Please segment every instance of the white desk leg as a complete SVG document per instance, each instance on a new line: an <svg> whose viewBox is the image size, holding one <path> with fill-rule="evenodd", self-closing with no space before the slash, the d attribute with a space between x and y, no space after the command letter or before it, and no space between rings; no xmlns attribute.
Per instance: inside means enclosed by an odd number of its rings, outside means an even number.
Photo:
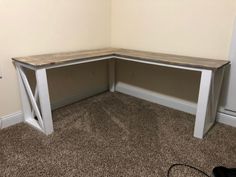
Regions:
<svg viewBox="0 0 236 177"><path fill-rule="evenodd" d="M28 98L27 92L25 88L23 80L20 73L21 69L22 68L18 65L16 65L17 74L19 83L20 93L22 106L24 117L24 122L25 122L30 119L31 119L31 106L29 101Z"/></svg>
<svg viewBox="0 0 236 177"><path fill-rule="evenodd" d="M44 129L44 133L47 135L51 134L53 131L53 126L51 108L49 94L48 89L48 85L46 71L45 69L38 69L40 70L36 70L36 77L38 92L40 105L42 118L43 120Z"/></svg>
<svg viewBox="0 0 236 177"><path fill-rule="evenodd" d="M115 59L111 59L107 62L109 62L109 88L110 92L115 92L116 82L116 74L115 76L116 70L116 63Z"/></svg>
<svg viewBox="0 0 236 177"><path fill-rule="evenodd" d="M221 89L223 79L224 75L224 67L221 68L215 71L205 70L202 71L201 81L200 86L198 102L194 132L194 137L201 138L205 137L204 136L208 131L214 124L216 119L216 116Z"/></svg>
<svg viewBox="0 0 236 177"><path fill-rule="evenodd" d="M210 95L211 87L212 75L212 71L210 70L203 70L201 74L201 77L200 86L198 100L196 117L195 122L194 133L194 137L199 138L203 138L204 134L205 127L206 127L205 123L206 119L209 119L210 115L210 109L209 111L210 105Z"/></svg>
<svg viewBox="0 0 236 177"><path fill-rule="evenodd" d="M37 70L35 71L36 77L36 81L37 81L35 89L35 93L33 95L32 89L30 85L27 77L25 73L24 67L17 63L16 66L18 76L19 80L20 89L22 105L24 116L24 121L31 126L41 131L47 135L51 134L53 132L53 128L51 110L50 102L49 98L47 81L46 70L44 69Z"/></svg>

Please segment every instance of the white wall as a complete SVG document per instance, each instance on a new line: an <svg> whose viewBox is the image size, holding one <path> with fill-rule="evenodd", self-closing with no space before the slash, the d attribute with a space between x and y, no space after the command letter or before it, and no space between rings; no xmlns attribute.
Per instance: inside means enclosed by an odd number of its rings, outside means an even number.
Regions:
<svg viewBox="0 0 236 177"><path fill-rule="evenodd" d="M112 46L160 52L186 55L212 58L219 59L227 59L228 57L233 25L233 21L236 14L236 1L234 0L182 0L112 0Z"/></svg>
<svg viewBox="0 0 236 177"><path fill-rule="evenodd" d="M227 60L228 58L234 19L236 15L236 0L180 0L112 0L112 17L111 44L113 47L126 48L158 52L184 55ZM164 70L160 67L142 66L129 62L123 63L119 70L118 81L129 84L162 94L193 102L197 102L198 89L200 76L193 72L183 72L171 69L169 71Z"/></svg>
<svg viewBox="0 0 236 177"><path fill-rule="evenodd" d="M17 111L21 109L19 95L18 86L15 69L11 60L12 57L55 52L68 51L106 47L110 45L110 0L41 0L0 0L0 63L3 76L3 79L0 79L0 117ZM87 72L82 70L83 78L86 79L84 76L91 74L91 72L98 72L97 67L102 69L101 65L94 65L87 66ZM102 73L97 75L96 82L98 84L102 84L99 89L107 87L104 80L104 73L107 71L101 71ZM85 83L81 80L74 85L78 89ZM56 75L53 71L50 77ZM93 82L91 79L86 82ZM56 84L54 88L59 87ZM57 89L50 89L54 91ZM77 74L82 74L78 72Z"/></svg>
<svg viewBox="0 0 236 177"><path fill-rule="evenodd" d="M234 30L232 40L230 55L230 59L231 63L229 78L229 84L227 92L226 106L225 104L226 109L233 111L236 116L236 97L235 93L236 87L236 19L235 17Z"/></svg>
<svg viewBox="0 0 236 177"><path fill-rule="evenodd" d="M180 1L174 0L72 0L68 1L64 0L0 0L0 65L3 75L3 79L0 79L0 117L21 110L15 69L11 61L11 57L55 52L68 51L106 47L108 46L130 48L151 51L221 59L227 59L228 55L233 25L233 19L236 14L236 0L182 0ZM199 75L193 72L183 72L176 70L163 71L161 67L141 66L128 62L118 63L118 80L124 82L143 87L147 89L151 90L190 101L196 101L199 79ZM50 83L55 83L50 88L51 96L56 106L61 100L60 94L72 100L76 93L82 93L82 95L76 95L78 98L107 89L106 70L106 62L102 63L96 63L83 66L84 70L76 68L73 69L63 68L58 71L53 70L49 72ZM64 89L57 89L60 85L63 79L68 86L69 91ZM80 70L79 75L87 76L86 81L77 79L75 71ZM72 75L76 80L74 85ZM143 83L138 79L142 77ZM62 80L58 80L58 74ZM160 76L166 76L162 80ZM72 93L67 96L66 93Z"/></svg>

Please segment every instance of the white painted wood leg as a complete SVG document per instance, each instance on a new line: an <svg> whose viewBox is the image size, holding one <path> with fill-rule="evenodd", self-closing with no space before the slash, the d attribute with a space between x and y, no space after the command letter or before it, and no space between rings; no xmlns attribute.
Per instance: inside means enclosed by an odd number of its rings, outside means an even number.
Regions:
<svg viewBox="0 0 236 177"><path fill-rule="evenodd" d="M116 63L115 59L111 59L107 62L109 62L109 88L110 92L115 92L116 82L116 74L115 76L116 70Z"/></svg>
<svg viewBox="0 0 236 177"><path fill-rule="evenodd" d="M216 119L216 115L218 107L219 99L221 91L222 81L223 83L224 71L224 67L223 67L215 71L205 70L202 71L202 73L200 86L199 95L197 109L195 124L194 133L194 137L201 138L201 140L204 136L214 124Z"/></svg>
<svg viewBox="0 0 236 177"><path fill-rule="evenodd" d="M51 109L49 93L48 89L48 85L46 71L45 69L38 69L40 70L36 70L36 77L38 93L39 97L39 101L41 110L41 113L43 121L44 129L44 133L47 135L51 134L53 131L53 126Z"/></svg>
<svg viewBox="0 0 236 177"><path fill-rule="evenodd" d="M47 80L46 71L45 69L40 69L35 71L36 78L36 82L35 93L33 94L32 90L24 70L24 67L19 64L16 64L16 67L19 80L21 97L23 113L24 113L24 121L31 126L41 131L47 135L51 134L53 131L53 127L51 110L50 101L49 97Z"/></svg>
<svg viewBox="0 0 236 177"><path fill-rule="evenodd" d="M25 122L30 119L31 119L32 115L31 114L31 110L30 101L29 103L27 92L24 86L24 83L20 73L21 68L20 66L16 64L16 69L19 83L20 93L21 99L22 109L24 116L24 122Z"/></svg>
<svg viewBox="0 0 236 177"><path fill-rule="evenodd" d="M45 131L43 129L44 127L41 115L37 103L33 94L30 86L24 71L24 69L22 66L18 65L17 64L17 69L19 77L20 86L22 98L22 104L24 115L24 121L33 127L43 132Z"/></svg>
<svg viewBox="0 0 236 177"><path fill-rule="evenodd" d="M210 105L210 95L211 87L212 75L212 71L210 70L203 70L201 74L201 77L200 86L198 100L196 117L195 122L194 133L194 137L202 139L203 138L206 127L206 119L210 119L210 109L209 111Z"/></svg>

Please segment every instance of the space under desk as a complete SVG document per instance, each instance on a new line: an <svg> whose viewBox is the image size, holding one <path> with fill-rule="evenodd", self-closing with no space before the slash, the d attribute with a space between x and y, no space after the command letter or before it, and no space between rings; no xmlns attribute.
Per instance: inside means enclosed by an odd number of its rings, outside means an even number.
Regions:
<svg viewBox="0 0 236 177"><path fill-rule="evenodd" d="M168 68L175 68L201 72L201 78L194 130L194 137L203 138L210 128L214 125L216 117L217 109L225 67L229 64L229 61L221 60L214 60L210 59L184 56L156 53L124 49L106 48L103 49L80 51L30 56L13 58L16 68L19 81L22 105L24 116L24 121L33 127L41 131L47 135L53 133L53 125L51 107L49 93L48 89L47 70L55 68L103 60L108 60L109 64L109 89L112 93L116 90L115 67L116 60L125 60L147 64L162 66ZM35 90L31 89L30 85L25 73L25 68L35 71L36 83Z"/></svg>

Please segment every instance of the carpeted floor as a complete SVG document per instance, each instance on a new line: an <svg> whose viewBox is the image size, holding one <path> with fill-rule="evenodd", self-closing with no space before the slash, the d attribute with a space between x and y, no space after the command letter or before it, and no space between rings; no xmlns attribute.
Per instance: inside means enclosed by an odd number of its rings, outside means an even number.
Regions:
<svg viewBox="0 0 236 177"><path fill-rule="evenodd" d="M236 167L236 128L217 123L214 127L202 141L193 137L194 116L142 100L118 93L110 93L108 92L59 109L53 112L54 127L55 131L53 134L47 137L24 124L20 124L0 131L0 176L15 177L17 176L22 177L59 177L63 176L70 177L74 176L89 177L119 177L123 176L136 177L165 177L169 166L174 163L186 163L200 168L210 174L213 167L219 165L224 165L230 167ZM202 177L203 175L185 168L175 167L171 173L171 177Z"/></svg>

